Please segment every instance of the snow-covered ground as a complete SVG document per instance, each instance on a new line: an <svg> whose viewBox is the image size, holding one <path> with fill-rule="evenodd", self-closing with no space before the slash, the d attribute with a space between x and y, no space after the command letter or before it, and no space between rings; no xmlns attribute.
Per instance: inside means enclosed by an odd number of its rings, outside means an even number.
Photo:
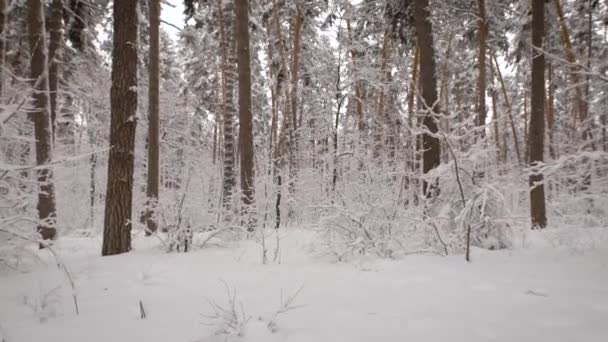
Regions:
<svg viewBox="0 0 608 342"><path fill-rule="evenodd" d="M225 341L227 336L215 334L224 329L241 335L229 337L229 341L267 342L278 341L302 342L407 341L586 341L608 341L608 247L604 242L589 240L581 247L559 241L548 231L532 236L526 247L496 252L474 250L472 263L465 263L462 256L448 257L413 255L401 260L359 259L349 263L334 263L318 254L314 234L295 230L283 234L281 263L261 264L261 247L252 240L229 246L210 245L201 250L185 254L165 253L150 239L136 238L135 250L127 255L99 257L100 238L63 238L55 246L74 279L80 314L76 315L70 286L64 274L52 263L23 274L12 273L0 275L0 330L5 342L130 342L135 341L160 342ZM237 320L231 325L231 317L213 318L213 303L227 309L229 298L235 298ZM140 302L147 316L141 319Z"/></svg>

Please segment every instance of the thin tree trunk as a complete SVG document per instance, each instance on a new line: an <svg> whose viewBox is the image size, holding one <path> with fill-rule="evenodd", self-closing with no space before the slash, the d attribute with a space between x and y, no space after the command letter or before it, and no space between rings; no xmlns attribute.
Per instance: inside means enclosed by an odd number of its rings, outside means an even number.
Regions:
<svg viewBox="0 0 608 342"><path fill-rule="evenodd" d="M568 29L565 20L560 0L553 0L558 17L558 21L560 26L560 30L562 41L566 54L567 59L570 64L570 76L575 89L576 111L578 114L578 121L582 124L586 119L586 104L583 98L583 91L579 75L581 69L577 62L576 56L573 49ZM583 129L583 139L586 139L587 135L587 129Z"/></svg>
<svg viewBox="0 0 608 342"><path fill-rule="evenodd" d="M48 81L46 73L48 65L43 9L43 5L40 0L27 0L28 17L29 44L31 53L30 74L31 81L34 88L33 107L30 117L34 124L36 163L40 167L52 161L52 131L49 107ZM52 170L47 166L37 171L37 178L39 187L37 208L40 221L37 228L38 233L46 240L55 238L56 230L54 226L56 217L55 194Z"/></svg>
<svg viewBox="0 0 608 342"><path fill-rule="evenodd" d="M244 210L249 211L253 210L254 200L255 178L253 126L251 95L251 68L250 53L249 30L248 0L236 0L235 12L236 16L236 31L239 96L239 126L240 162L241 166L240 171L240 180ZM249 231L253 231L254 227L254 223L255 213L245 213L250 216L246 224Z"/></svg>
<svg viewBox="0 0 608 342"><path fill-rule="evenodd" d="M532 0L532 42L534 49L533 53L531 77L532 77L531 88L531 112L530 131L528 139L530 158L530 165L532 169L532 173L529 178L531 218L532 229L540 229L546 227L547 223L545 203L545 197L543 180L543 176L538 168L542 165L543 161L544 146L545 100L545 61L543 49L544 29L544 0Z"/></svg>
<svg viewBox="0 0 608 342"><path fill-rule="evenodd" d="M297 151L297 106L298 86L299 78L301 41L301 33L303 17L302 6L301 0L297 0L295 5L296 9L294 16L294 32L293 36L294 42L293 50L291 79L292 87L291 92L292 126L296 137L295 146Z"/></svg>
<svg viewBox="0 0 608 342"><path fill-rule="evenodd" d="M490 91L492 104L493 122L494 136L496 148L497 161L500 162L505 160L503 150L501 146L500 140L499 117L497 106L497 102L496 89L494 82L495 76L494 66L490 58L490 77L492 85Z"/></svg>
<svg viewBox="0 0 608 342"><path fill-rule="evenodd" d="M423 155L423 173L427 174L440 164L440 142L438 138L432 135L438 131L435 115L439 114L439 107L437 99L437 83L435 73L435 60L433 42L432 25L430 19L429 0L415 0L415 23L417 40L420 51L420 79L422 91L421 97L423 104L423 110L425 113L423 121L423 125L430 134L423 133L422 143ZM432 197L438 190L435 185L429 184L426 179L423 184L423 193L428 197Z"/></svg>
<svg viewBox="0 0 608 342"><path fill-rule="evenodd" d="M529 146L528 121L528 114L527 95L527 91L524 97L524 141L526 148L524 154L524 158L526 163L528 163L530 159L529 158Z"/></svg>
<svg viewBox="0 0 608 342"><path fill-rule="evenodd" d="M292 94L289 86L285 86L283 87L285 94L285 106L283 123L284 129L282 134L289 133L289 139L285 143L289 152L289 172L290 178L288 184L289 191L292 195L295 191L296 163L295 129L292 124L289 124L291 118L293 118L293 109L291 104ZM278 39L279 51L281 62L281 66L284 72L288 72L287 54L283 41L282 32L278 12L278 6L276 0L273 0L273 13L276 35ZM290 218L293 216L294 208L290 205L288 214ZM284 158L282 152L281 154L281 159ZM284 163L280 162L281 168Z"/></svg>
<svg viewBox="0 0 608 342"><path fill-rule="evenodd" d="M420 54L418 45L416 45L414 55L414 59L412 63L412 70L408 94L408 119L410 122L410 126L412 125L414 113L415 105L414 101L417 91L416 89L418 82L419 57Z"/></svg>
<svg viewBox="0 0 608 342"><path fill-rule="evenodd" d="M7 0L0 0L0 101L3 97L4 85L4 75L5 57L6 41L5 34L6 18L5 13L7 6Z"/></svg>
<svg viewBox="0 0 608 342"><path fill-rule="evenodd" d="M374 121L375 122L374 129L374 158L379 158L384 144L383 138L387 124L385 112L385 102L386 92L385 92L387 77L387 67L390 56L390 44L391 46L390 37L390 29L386 27L384 34L381 53L382 59L380 71L381 81L378 98L377 115Z"/></svg>
<svg viewBox="0 0 608 342"><path fill-rule="evenodd" d="M354 82L355 102L355 110L357 118L357 128L359 132L363 132L365 129L365 124L363 114L363 105L361 97L361 82L357 77ZM351 28L350 21L348 18L346 21L347 27L347 31L351 45L350 54L351 54L353 74L357 72L357 59L356 50L352 47L353 41L352 33Z"/></svg>
<svg viewBox="0 0 608 342"><path fill-rule="evenodd" d="M478 0L478 23L479 27L478 42L479 47L478 56L478 109L477 126L485 126L487 113L486 104L486 51L487 29L487 25L485 7L485 0ZM482 137L485 136L485 129L481 133Z"/></svg>
<svg viewBox="0 0 608 342"><path fill-rule="evenodd" d="M548 136L549 152L552 159L557 159L554 143L553 133L554 125L554 87L553 80L553 68L551 62L547 63L548 87L548 92L546 110L547 136Z"/></svg>
<svg viewBox="0 0 608 342"><path fill-rule="evenodd" d="M50 102L51 124L53 135L53 141L55 140L57 111L57 101L59 86L59 67L62 61L63 29L63 0L52 0L50 22L50 29L49 60L49 82Z"/></svg>
<svg viewBox="0 0 608 342"><path fill-rule="evenodd" d="M114 1L114 20L112 64L111 111L110 143L111 149L109 155L104 224L104 234L102 250L102 255L110 255L128 252L131 248L131 225L134 161L134 147L136 127L137 93L137 72L138 56L137 52L138 12L136 1Z"/></svg>
<svg viewBox="0 0 608 342"><path fill-rule="evenodd" d="M148 68L149 76L148 99L148 144L147 179L146 196L147 194L148 207L145 213L146 231L146 235L150 235L157 230L157 224L152 207L158 202L159 196L160 170L160 158L159 154L160 150L160 84L160 19L161 9L160 0L149 0L149 63Z"/></svg>
<svg viewBox="0 0 608 342"><path fill-rule="evenodd" d="M517 132L514 121L512 112L511 103L508 95L503 77L494 51L491 51L492 56L496 70L495 68L501 86L503 97L505 103L506 111L510 125L512 136L513 134L514 146L518 162L521 163L520 145L519 144ZM504 146L506 151L506 138L505 136ZM506 134L506 126L504 133ZM506 119L504 124L506 125ZM506 153L505 156L506 159Z"/></svg>

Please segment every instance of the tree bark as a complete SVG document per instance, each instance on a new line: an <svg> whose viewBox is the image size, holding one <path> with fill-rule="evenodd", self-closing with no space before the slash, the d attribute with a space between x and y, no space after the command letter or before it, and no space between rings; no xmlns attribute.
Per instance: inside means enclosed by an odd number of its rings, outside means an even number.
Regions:
<svg viewBox="0 0 608 342"><path fill-rule="evenodd" d="M148 142L147 183L146 192L148 203L148 207L145 214L145 220L147 228L146 235L150 235L157 230L157 223L154 217L152 207L157 203L159 196L160 170L160 141L159 137L160 129L160 104L159 100L160 94L160 38L159 34L160 18L161 9L160 0L149 0L149 63L148 67L149 75L148 100Z"/></svg>
<svg viewBox="0 0 608 342"><path fill-rule="evenodd" d="M254 201L255 179L254 152L253 125L251 95L251 67L250 54L248 0L236 0L235 12L236 16L236 31L239 99L239 126L240 162L241 166L240 171L240 177L242 195L243 209L249 211L253 209ZM248 213L249 219L246 224L249 231L254 231L253 222L251 219L255 217L255 213Z"/></svg>
<svg viewBox="0 0 608 342"><path fill-rule="evenodd" d="M51 124L54 142L56 133L57 101L59 86L59 67L61 63L62 56L63 36L63 0L53 0L51 5L50 30L49 57L49 84L50 102Z"/></svg>
<svg viewBox="0 0 608 342"><path fill-rule="evenodd" d="M7 0L0 0L0 100L3 96L4 84L4 77L5 55L5 51L6 43L5 32L6 18L5 13L7 5Z"/></svg>
<svg viewBox="0 0 608 342"><path fill-rule="evenodd" d="M576 56L573 49L568 29L565 20L560 0L554 0L555 9L558 15L558 19L562 41L566 54L567 59L570 64L570 76L575 89L576 111L578 114L578 121L582 124L586 118L586 103L583 98L583 91L579 75L581 69L577 62ZM586 128L583 131L583 139L586 139Z"/></svg>
<svg viewBox="0 0 608 342"><path fill-rule="evenodd" d="M534 48L533 53L531 77L531 108L530 129L528 137L530 164L532 171L529 180L531 217L532 229L540 229L546 227L547 223L543 177L538 168L543 162L545 119L544 115L545 105L545 59L543 50L543 41L545 32L544 25L544 0L532 0L532 43Z"/></svg>
<svg viewBox="0 0 608 342"><path fill-rule="evenodd" d="M104 233L102 249L102 255L110 255L128 252L131 248L131 225L134 160L134 147L136 127L136 113L138 101L137 94L137 72L138 58L137 54L138 24L138 16L137 1L115 1L113 11L114 25L112 59L111 114L110 141L111 149L109 155L106 197L104 220Z"/></svg>
<svg viewBox="0 0 608 342"><path fill-rule="evenodd" d="M423 133L422 143L423 167L423 173L426 174L435 168L440 164L440 142L438 138L433 136L438 130L437 124L434 116L439 113L439 107L437 99L437 84L435 72L436 66L433 43L432 25L430 19L429 0L415 0L415 23L417 40L420 51L420 81L422 92L423 112L424 110L423 127L432 134ZM428 197L432 197L437 190L435 185L429 184L426 179L423 184L423 193Z"/></svg>
<svg viewBox="0 0 608 342"><path fill-rule="evenodd" d="M223 192L222 196L224 209L229 210L232 206L232 195L236 184L235 171L235 147L234 124L235 111L233 95L235 72L234 68L235 60L233 48L234 48L234 36L225 31L233 29L234 21L232 15L232 2L225 6L227 10L225 16L222 0L217 1L220 24L220 40L222 59L222 87L223 109Z"/></svg>
<svg viewBox="0 0 608 342"><path fill-rule="evenodd" d="M486 51L487 29L487 25L485 7L485 0L478 0L478 23L479 27L478 42L479 47L478 56L478 111L477 126L485 126L487 113L486 104ZM485 136L485 128L482 132L482 137Z"/></svg>
<svg viewBox="0 0 608 342"><path fill-rule="evenodd" d="M43 6L40 0L27 0L28 17L29 44L31 53L30 74L31 82L34 88L33 107L30 113L30 117L34 124L36 159L36 165L41 166L48 164L52 159L52 131L49 106L48 80L46 74L46 69L48 65ZM46 240L56 238L56 230L54 226L56 217L55 194L52 170L47 166L37 171L37 179L39 184L37 209L40 222L37 228L38 233Z"/></svg>

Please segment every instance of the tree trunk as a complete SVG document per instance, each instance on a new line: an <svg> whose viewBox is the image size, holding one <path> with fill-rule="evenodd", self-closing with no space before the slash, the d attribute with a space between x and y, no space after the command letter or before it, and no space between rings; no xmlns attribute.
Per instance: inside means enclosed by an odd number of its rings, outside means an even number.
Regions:
<svg viewBox="0 0 608 342"><path fill-rule="evenodd" d="M440 164L440 143L438 138L431 135L437 133L438 129L435 117L439 112L439 107L437 99L437 84L435 72L436 67L433 43L432 25L430 19L429 0L415 0L415 21L416 33L420 54L420 81L422 92L423 111L425 112L423 120L423 127L432 134L423 133L422 143L423 167L423 173L426 174L435 168ZM433 196L436 190L434 185L425 180L423 184L423 193L428 197Z"/></svg>
<svg viewBox="0 0 608 342"><path fill-rule="evenodd" d="M494 66L490 58L490 77L492 85L490 91L492 104L493 122L494 135L496 150L497 161L500 162L507 158L504 158L503 147L501 147L500 138L499 117L498 113L497 104L496 88L494 83L495 75ZM506 152L506 145L505 147L504 147Z"/></svg>
<svg viewBox="0 0 608 342"><path fill-rule="evenodd" d="M485 5L485 0L478 0L478 23L479 27L478 42L479 47L478 56L478 109L477 126L485 126L486 122L487 109L486 108L486 52L487 28ZM481 133L482 137L485 136L485 129Z"/></svg>
<svg viewBox="0 0 608 342"><path fill-rule="evenodd" d="M547 137L548 135L549 152L552 159L556 159L557 157L555 149L553 136L554 120L554 94L553 73L553 68L551 63L547 63L548 87L548 91L546 109Z"/></svg>
<svg viewBox="0 0 608 342"><path fill-rule="evenodd" d="M253 129L252 107L251 100L251 71L248 10L249 4L249 0L236 0L235 12L236 16L236 31L239 95L239 126L240 162L241 166L240 171L240 178L244 210L248 211L253 209L255 184L254 148ZM251 231L254 229L251 219L255 217L255 213L245 213L251 216L247 222L248 230Z"/></svg>
<svg viewBox="0 0 608 342"><path fill-rule="evenodd" d="M530 191L530 201L532 229L538 229L546 227L547 223L545 203L545 197L543 181L543 176L537 168L543 163L545 118L544 119L545 101L545 85L544 83L545 61L543 49L544 29L544 0L532 0L532 43L534 48L533 53L531 77L531 107L530 130L528 137L530 164L532 171L529 179Z"/></svg>
<svg viewBox="0 0 608 342"><path fill-rule="evenodd" d="M148 124L148 144L147 179L146 196L147 194L148 207L145 213L145 221L147 226L146 235L149 235L157 230L157 223L154 217L152 208L157 202L159 197L160 167L160 159L159 155L160 145L159 135L160 125L160 105L159 101L160 91L160 41L159 32L161 7L160 0L149 0L149 28L150 32L149 37L149 63L148 67L149 73L148 104L149 115Z"/></svg>
<svg viewBox="0 0 608 342"><path fill-rule="evenodd" d="M365 129L365 124L363 114L363 105L361 97L361 81L356 77L354 84L355 110L357 117L357 128L359 132L363 132ZM352 32L349 18L346 21L347 31L349 39L351 46L350 52L352 61L352 72L355 73L357 72L357 54L356 50L352 47L353 41Z"/></svg>
<svg viewBox="0 0 608 342"><path fill-rule="evenodd" d="M220 33L222 60L222 87L223 109L223 128L224 134L223 145L223 192L222 196L224 209L229 210L232 205L232 195L236 184L235 171L235 148L234 125L235 109L233 101L234 81L234 36L225 31L233 29L234 21L232 15L232 3L226 4L226 14L224 17L224 9L222 4L222 0L218 0L218 11L220 23Z"/></svg>
<svg viewBox="0 0 608 342"><path fill-rule="evenodd" d="M30 113L30 117L34 124L36 163L40 167L52 161L52 131L49 106L48 80L46 76L47 56L44 18L43 13L43 5L40 0L27 0L28 17L29 44L31 53L30 76L34 88L33 107ZM52 170L47 166L37 171L37 178L39 187L37 208L40 221L37 228L38 233L46 240L55 238L56 230L54 226L56 217L55 194Z"/></svg>
<svg viewBox="0 0 608 342"><path fill-rule="evenodd" d="M579 74L581 70L580 66L577 64L577 60L572 46L568 29L565 20L560 0L554 0L555 7L558 17L558 21L560 26L560 30L562 41L566 54L567 59L570 66L570 76L575 89L576 111L578 114L578 120L580 124L583 124L586 117L586 104L583 98L583 90L580 81ZM583 139L586 139L586 135L587 129L583 129Z"/></svg>
<svg viewBox="0 0 608 342"><path fill-rule="evenodd" d="M110 255L128 252L131 248L131 225L134 159L134 147L136 127L136 113L138 101L137 94L137 71L138 57L137 53L138 17L137 1L115 1L113 12L114 24L112 60L111 113L110 142L111 149L109 155L106 197L104 221L104 234L102 250L102 255Z"/></svg>
<svg viewBox="0 0 608 342"><path fill-rule="evenodd" d="M6 43L5 32L6 18L5 13L7 5L7 0L0 0L0 100L3 96L4 84L4 77L5 55L5 51Z"/></svg>
<svg viewBox="0 0 608 342"><path fill-rule="evenodd" d="M59 67L61 63L62 56L63 34L63 26L62 22L63 16L63 0L53 0L51 6L50 29L49 60L49 82L50 102L51 124L53 136L53 142L55 138L57 111L57 98L59 87Z"/></svg>

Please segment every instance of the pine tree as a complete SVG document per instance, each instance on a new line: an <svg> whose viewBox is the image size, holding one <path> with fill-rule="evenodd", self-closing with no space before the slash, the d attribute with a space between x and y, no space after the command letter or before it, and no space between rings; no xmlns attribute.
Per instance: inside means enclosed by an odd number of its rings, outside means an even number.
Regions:
<svg viewBox="0 0 608 342"><path fill-rule="evenodd" d="M51 6L50 27L49 62L49 80L50 102L51 124L53 135L53 142L55 138L57 111L57 102L59 87L59 73L62 56L63 36L63 0L52 0Z"/></svg>
<svg viewBox="0 0 608 342"><path fill-rule="evenodd" d="M255 176L254 155L253 125L251 95L251 61L250 52L249 31L248 0L236 0L235 8L236 20L236 33L239 94L239 123L240 127L239 131L240 157L240 179L244 209L248 210L252 209L254 202ZM253 230L251 224L248 229Z"/></svg>
<svg viewBox="0 0 608 342"><path fill-rule="evenodd" d="M149 206L154 205L158 200L159 194L160 172L160 159L159 155L160 145L159 139L160 113L160 36L159 32L161 7L160 0L149 0L149 23L150 27L149 42L149 61L148 70L149 74L148 105L149 116L148 123L148 138L147 183L146 192ZM146 234L148 235L157 230L157 223L153 215L153 210L149 207L144 215L147 227Z"/></svg>
<svg viewBox="0 0 608 342"><path fill-rule="evenodd" d="M102 255L110 255L128 252L131 248L131 221L134 165L134 148L136 124L137 96L137 67L138 63L137 54L138 16L137 1L115 1L113 12L114 25L112 59L111 115L110 140L110 146L104 224L104 234L102 250Z"/></svg>
<svg viewBox="0 0 608 342"><path fill-rule="evenodd" d="M43 166L52 161L52 131L49 107L48 79L46 74L47 62L47 51L43 8L40 0L28 0L28 18L29 44L31 53L30 76L34 92L34 107L29 115L34 123L36 162L37 166ZM56 235L54 224L56 216L55 201L55 194L52 170L48 167L43 167L36 172L39 186L37 210L40 221L38 231L44 239L53 239Z"/></svg>
<svg viewBox="0 0 608 342"><path fill-rule="evenodd" d="M425 175L440 164L440 143L438 138L431 135L437 133L438 129L435 116L439 113L439 104L437 100L437 83L435 74L436 66L434 53L432 26L430 19L429 0L416 0L414 12L416 33L420 56L420 79L422 108L424 113L423 126L432 134L424 133L422 138L423 172ZM423 193L427 196L433 196L435 186L425 181L423 184Z"/></svg>
<svg viewBox="0 0 608 342"><path fill-rule="evenodd" d="M545 33L544 25L544 0L532 0L532 40L533 52L531 76L532 76L531 89L531 108L530 129L528 137L528 148L532 173L529 178L530 194L530 201L532 228L544 228L547 224L543 178L538 168L543 163L545 123L544 113L545 107L545 79L544 74L545 70L545 60L543 48L543 41Z"/></svg>

